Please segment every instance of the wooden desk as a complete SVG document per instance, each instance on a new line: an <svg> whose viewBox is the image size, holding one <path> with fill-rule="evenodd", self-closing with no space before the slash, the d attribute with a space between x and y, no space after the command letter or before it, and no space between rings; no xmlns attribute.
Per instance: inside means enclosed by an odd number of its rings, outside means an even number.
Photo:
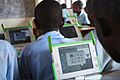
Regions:
<svg viewBox="0 0 120 80"><path fill-rule="evenodd" d="M103 75L102 80L120 80L120 70L116 70L114 71L103 73Z"/></svg>
<svg viewBox="0 0 120 80"><path fill-rule="evenodd" d="M83 36L83 38L86 34L95 29L94 27L86 27L82 28L79 28L79 29Z"/></svg>

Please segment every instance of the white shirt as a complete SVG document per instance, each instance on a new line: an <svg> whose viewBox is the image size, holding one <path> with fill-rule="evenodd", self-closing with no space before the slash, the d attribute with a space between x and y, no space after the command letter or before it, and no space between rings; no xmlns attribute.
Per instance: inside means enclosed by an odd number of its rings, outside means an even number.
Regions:
<svg viewBox="0 0 120 80"><path fill-rule="evenodd" d="M79 16L77 16L78 22L79 20L81 24L90 24L90 22L87 15L85 11L81 10L81 14L80 12Z"/></svg>
<svg viewBox="0 0 120 80"><path fill-rule="evenodd" d="M19 80L17 78L19 77L18 66L17 59L17 55L16 51L11 44L6 41L0 40L0 80Z"/></svg>

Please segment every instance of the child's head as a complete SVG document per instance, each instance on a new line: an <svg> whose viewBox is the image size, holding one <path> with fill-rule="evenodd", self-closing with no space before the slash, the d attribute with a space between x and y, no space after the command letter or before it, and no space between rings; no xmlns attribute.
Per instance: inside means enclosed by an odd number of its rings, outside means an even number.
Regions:
<svg viewBox="0 0 120 80"><path fill-rule="evenodd" d="M81 1L77 1L72 4L74 14L75 13L79 13L81 10L83 6L83 3Z"/></svg>
<svg viewBox="0 0 120 80"><path fill-rule="evenodd" d="M61 4L61 8L64 9L66 9L66 4L64 3L65 4Z"/></svg>
<svg viewBox="0 0 120 80"><path fill-rule="evenodd" d="M45 0L41 2L36 6L34 13L35 17L34 23L35 21L37 31L42 32L42 34L47 33L45 32L51 31L58 30L61 25L63 24L62 19L62 12L60 4L56 1L50 0L46 1L48 0Z"/></svg>
<svg viewBox="0 0 120 80"><path fill-rule="evenodd" d="M88 0L87 5L87 9L86 7L88 15L90 15L94 23L94 25L96 29L98 37L103 46L114 60L118 62L120 62L120 0Z"/></svg>

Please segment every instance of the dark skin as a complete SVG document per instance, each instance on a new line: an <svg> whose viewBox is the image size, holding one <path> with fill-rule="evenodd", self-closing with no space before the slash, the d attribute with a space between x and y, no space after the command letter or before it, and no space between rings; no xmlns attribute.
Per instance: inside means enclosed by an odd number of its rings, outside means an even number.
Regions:
<svg viewBox="0 0 120 80"><path fill-rule="evenodd" d="M78 7L80 6L77 6L73 5L73 12L78 14L77 15L78 17L81 12L81 9L83 9Z"/></svg>
<svg viewBox="0 0 120 80"><path fill-rule="evenodd" d="M41 35L42 35L42 32L38 31L37 28L38 26L34 18L33 23L34 25L32 29L33 31L33 33L36 39Z"/></svg>
<svg viewBox="0 0 120 80"><path fill-rule="evenodd" d="M119 11L120 5L119 7L120 1L118 0L105 0L107 1L103 0L90 0L87 2L87 6L86 10L88 14L89 15L93 17L90 17L92 21L93 23L94 21L94 25L96 29L98 37L101 43L105 49L112 58L113 59L117 62L119 62L120 64L120 27L119 29L120 25L120 9Z"/></svg>
<svg viewBox="0 0 120 80"><path fill-rule="evenodd" d="M38 23L37 25L37 22L34 18L33 23L33 29L32 27L33 33L36 39L40 36L46 33L47 31L46 30L48 29L44 30L40 29L38 31L38 25L40 27ZM61 26L60 24L59 28L62 28L64 24L64 19L62 17ZM56 31L57 31L57 30L56 29Z"/></svg>

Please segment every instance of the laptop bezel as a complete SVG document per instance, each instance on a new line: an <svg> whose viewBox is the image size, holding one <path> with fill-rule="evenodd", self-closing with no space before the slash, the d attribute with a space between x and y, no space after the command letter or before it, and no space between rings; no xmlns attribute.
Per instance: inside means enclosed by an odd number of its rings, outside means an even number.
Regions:
<svg viewBox="0 0 120 80"><path fill-rule="evenodd" d="M64 44L52 45L52 54L53 62L54 66L53 69L55 73L54 74L56 75L57 79L67 79L79 76L85 76L83 75L93 74L101 72L100 67L98 62L96 53L95 48L92 41L90 40L86 41L83 41L71 43ZM79 45L83 45L84 44L88 44L90 49L90 53L92 54L91 57L92 55L93 68L79 71L74 72L66 73L63 74L62 69L61 60L60 62L60 57L59 53L58 48L62 47L71 46Z"/></svg>
<svg viewBox="0 0 120 80"><path fill-rule="evenodd" d="M77 36L78 37L70 38L68 39L72 39L76 41L82 41L83 37L82 38L82 34L76 25L77 24L67 24L62 27L65 28L73 26L76 32ZM63 36L64 36L64 35L63 34Z"/></svg>

